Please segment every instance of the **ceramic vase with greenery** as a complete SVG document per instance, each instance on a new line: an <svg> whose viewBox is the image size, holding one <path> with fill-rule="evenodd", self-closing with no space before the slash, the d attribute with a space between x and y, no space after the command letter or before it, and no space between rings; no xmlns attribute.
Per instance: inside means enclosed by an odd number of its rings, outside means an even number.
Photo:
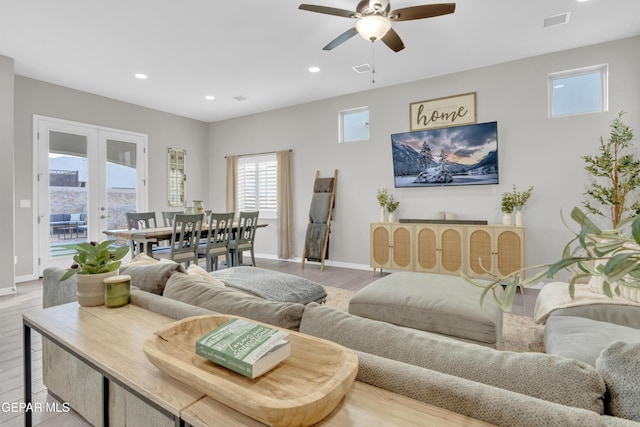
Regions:
<svg viewBox="0 0 640 427"><path fill-rule="evenodd" d="M71 246L77 251L73 258L74 262L61 279L62 282L77 274L78 298L78 303L83 306L95 306L104 304L104 289L103 282L104 278L117 275L121 264L121 260L127 253L130 247L126 246L117 247L113 246L114 240L110 240L100 243L93 242L87 243L81 243Z"/></svg>
<svg viewBox="0 0 640 427"><path fill-rule="evenodd" d="M377 198L378 202L380 206L380 222L385 222L386 218L386 210L389 197L388 190L385 188L380 188L382 189L378 189Z"/></svg>
<svg viewBox="0 0 640 427"><path fill-rule="evenodd" d="M389 213L389 222L394 222L396 221L395 212L397 209L400 203L399 201L394 201L394 199L393 195L391 195L388 200L386 206Z"/></svg>
<svg viewBox="0 0 640 427"><path fill-rule="evenodd" d="M530 186L526 191L519 192L514 184L512 191L502 193L501 206L502 211L505 215L503 217L503 224L507 224L507 217L509 226L511 223L511 215L515 210L516 226L522 226L522 209L532 194L533 186Z"/></svg>

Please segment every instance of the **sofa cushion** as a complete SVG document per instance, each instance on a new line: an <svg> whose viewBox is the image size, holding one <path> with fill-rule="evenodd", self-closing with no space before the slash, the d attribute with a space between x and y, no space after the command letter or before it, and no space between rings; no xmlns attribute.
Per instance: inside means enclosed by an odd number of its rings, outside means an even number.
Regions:
<svg viewBox="0 0 640 427"><path fill-rule="evenodd" d="M266 300L255 296L240 292L228 287L222 288L214 286L197 276L185 274L173 274L168 280L164 290L163 296L217 312L226 314L239 316L298 331L305 305L294 303L284 303Z"/></svg>
<svg viewBox="0 0 640 427"><path fill-rule="evenodd" d="M224 288L226 286L221 282L217 279L211 275L203 268L196 264L191 264L187 269L187 274L193 275L198 277L208 282L212 285L218 287Z"/></svg>
<svg viewBox="0 0 640 427"><path fill-rule="evenodd" d="M607 386L607 395L606 404L608 413L615 416L640 422L640 367L640 343L627 343L619 341L612 344L604 350L596 362L596 368L602 376Z"/></svg>
<svg viewBox="0 0 640 427"><path fill-rule="evenodd" d="M214 312L179 301L141 290L133 287L130 293L130 302L132 304L159 314L179 320L188 317L211 314L215 314Z"/></svg>
<svg viewBox="0 0 640 427"><path fill-rule="evenodd" d="M501 345L503 312L492 298L488 296L480 306L482 289L470 285L460 277L425 273L403 272L396 272L375 281L362 289L352 297L349 303L349 312L358 316L383 321L394 324L487 344L499 349ZM503 289L499 288L495 291L501 294Z"/></svg>
<svg viewBox="0 0 640 427"><path fill-rule="evenodd" d="M551 282L544 285L537 297L534 310L534 317L536 322L544 324L550 316L572 316L589 318L595 320L608 322L640 329L640 304L617 296L610 298L603 294L599 294L592 291L587 284L576 284L574 298L569 295L569 282Z"/></svg>
<svg viewBox="0 0 640 427"><path fill-rule="evenodd" d="M316 302L321 303L325 301L327 295L325 289L317 283L303 277L257 267L240 266L214 271L209 274L222 282L227 286L237 288L262 298L275 301L306 304L310 302Z"/></svg>
<svg viewBox="0 0 640 427"><path fill-rule="evenodd" d="M300 327L301 332L331 340L352 349L399 361L520 393L557 403L602 413L604 409L603 400L605 385L595 368L579 361L541 353L518 353L496 350L486 347L443 338L426 332L400 327L386 323L354 316L331 307L309 304L305 310Z"/></svg>
<svg viewBox="0 0 640 427"><path fill-rule="evenodd" d="M362 352L356 352L359 358L359 368L356 380L418 400L498 426L583 426L604 425L600 415L588 410L570 407L484 384L435 371Z"/></svg>
<svg viewBox="0 0 640 427"><path fill-rule="evenodd" d="M153 264L149 264L142 262L131 262L127 264L123 264L120 268L120 274L131 275L131 285L137 287L142 290L160 295L162 294L167 281L172 274L176 272L185 272L184 267L180 264L170 261L165 262L157 262Z"/></svg>
<svg viewBox="0 0 640 427"><path fill-rule="evenodd" d="M547 321L544 334L545 349L547 353L584 361L592 366L596 366L596 361L603 350L615 341L640 342L640 330L611 323L598 321L586 318L569 316L551 316Z"/></svg>

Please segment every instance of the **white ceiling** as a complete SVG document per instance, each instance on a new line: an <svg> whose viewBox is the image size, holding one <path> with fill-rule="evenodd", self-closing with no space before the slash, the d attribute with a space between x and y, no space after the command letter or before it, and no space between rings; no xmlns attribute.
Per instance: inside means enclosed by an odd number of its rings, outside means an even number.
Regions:
<svg viewBox="0 0 640 427"><path fill-rule="evenodd" d="M379 41L372 45L358 35L332 51L323 51L322 47L355 24L355 20L297 10L302 1L282 0L180 0L0 0L0 55L14 58L16 74L208 122L220 120L360 91L437 76L546 53L640 34L640 0L458 0L455 14L428 19L393 23L407 48L395 54ZM305 3L355 10L357 0L304 0ZM544 18L571 10L569 24L543 28ZM370 73L358 74L350 67L372 62L375 53L376 83L372 85ZM391 10L431 2L417 0L391 0ZM149 75L145 82L133 78L138 71ZM307 71L311 65L322 69L316 75ZM214 101L204 100L205 95L215 95ZM236 95L246 97L244 101L235 100Z"/></svg>

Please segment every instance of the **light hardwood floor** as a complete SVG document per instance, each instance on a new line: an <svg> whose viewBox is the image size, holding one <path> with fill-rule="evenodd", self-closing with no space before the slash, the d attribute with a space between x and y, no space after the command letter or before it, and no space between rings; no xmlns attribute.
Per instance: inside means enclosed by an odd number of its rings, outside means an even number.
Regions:
<svg viewBox="0 0 640 427"><path fill-rule="evenodd" d="M12 404L18 404L23 401L24 390L23 385L23 368L22 313L42 307L42 280L36 280L17 284L17 294L0 297L0 405L0 425L4 427L24 426L24 419L21 413L12 410ZM265 259L258 259L257 264L261 267L301 276L326 286L348 289L357 291L380 277L379 273L374 276L372 270L360 270L335 267L325 265L324 271L320 271L320 265L316 263L306 263L304 271L299 263ZM42 361L40 336L36 333L32 333L33 386L34 402L49 403L50 405L56 402L48 393L42 382ZM34 425L47 426L89 426L87 422L72 411L68 413L46 411L34 414ZM513 313L532 316L537 290L526 290L524 295L518 294L514 302Z"/></svg>

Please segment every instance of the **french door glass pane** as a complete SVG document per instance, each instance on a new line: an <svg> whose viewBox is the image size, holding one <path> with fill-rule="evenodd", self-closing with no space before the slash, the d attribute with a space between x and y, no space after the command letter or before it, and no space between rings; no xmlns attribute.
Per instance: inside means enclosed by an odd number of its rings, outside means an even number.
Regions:
<svg viewBox="0 0 640 427"><path fill-rule="evenodd" d="M107 166L106 171L107 175L106 179L107 185L107 207L108 229L127 229L126 212L137 212L137 161L137 147L135 143L107 139Z"/></svg>
<svg viewBox="0 0 640 427"><path fill-rule="evenodd" d="M55 131L49 131L49 183L50 253L51 257L65 256L75 252L69 248L70 244L87 241L88 203L87 136L71 134Z"/></svg>

